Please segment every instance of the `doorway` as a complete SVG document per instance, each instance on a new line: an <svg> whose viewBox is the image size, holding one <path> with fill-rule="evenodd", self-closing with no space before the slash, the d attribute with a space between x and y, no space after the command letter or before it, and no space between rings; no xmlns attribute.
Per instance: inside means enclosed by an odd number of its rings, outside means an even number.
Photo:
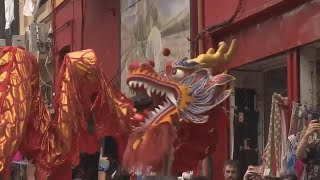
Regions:
<svg viewBox="0 0 320 180"><path fill-rule="evenodd" d="M287 81L286 57L281 55L238 67L229 71L237 80L231 85L233 92L230 98L230 134L231 139L230 144L230 156L235 160L239 160L240 170L240 175L244 175L249 165L262 165L262 159L263 151L268 139L268 135L272 98L273 93L283 94L282 96L286 97Z"/></svg>

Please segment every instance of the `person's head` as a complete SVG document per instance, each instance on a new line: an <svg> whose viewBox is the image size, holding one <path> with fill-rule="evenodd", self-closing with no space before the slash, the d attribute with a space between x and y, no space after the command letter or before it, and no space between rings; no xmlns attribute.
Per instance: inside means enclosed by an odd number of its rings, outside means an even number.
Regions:
<svg viewBox="0 0 320 180"><path fill-rule="evenodd" d="M239 175L239 171L238 162L233 160L229 160L225 162L224 167L224 176L225 180L237 180Z"/></svg>
<svg viewBox="0 0 320 180"><path fill-rule="evenodd" d="M298 179L296 175L284 175L286 176L282 176L281 180L297 180Z"/></svg>

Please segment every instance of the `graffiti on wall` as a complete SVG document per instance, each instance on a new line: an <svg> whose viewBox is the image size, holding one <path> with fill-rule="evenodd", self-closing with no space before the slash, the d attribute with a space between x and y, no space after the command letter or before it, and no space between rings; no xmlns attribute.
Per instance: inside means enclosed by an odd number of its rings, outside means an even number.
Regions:
<svg viewBox="0 0 320 180"><path fill-rule="evenodd" d="M190 4L189 0L143 0L139 1L135 0L121 0L121 66L122 70L121 75L121 88L123 92L130 93L125 83L125 79L127 75L126 65L130 62L140 60L138 61L153 60L155 63L155 69L159 71L163 70L167 61L186 58L189 58L190 54L190 43L187 38L190 37ZM170 50L170 56L163 56L163 49L166 48Z"/></svg>

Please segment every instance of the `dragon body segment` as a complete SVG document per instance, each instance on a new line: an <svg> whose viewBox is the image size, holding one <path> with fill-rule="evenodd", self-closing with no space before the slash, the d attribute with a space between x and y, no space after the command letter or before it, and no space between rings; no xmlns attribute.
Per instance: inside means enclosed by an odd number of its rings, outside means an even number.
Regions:
<svg viewBox="0 0 320 180"><path fill-rule="evenodd" d="M80 135L87 132L88 121L92 113L95 112L97 116L95 119L95 133L97 140L109 135L116 135L116 132L127 132L122 124L129 125L128 118L131 117L130 112L132 109L132 102L124 97L117 89L110 85L105 80L98 61L92 50L85 50L67 54L62 65L56 82L54 106L55 110L55 114L50 114L43 101L40 90L39 75L39 71L36 59L32 54L23 49L11 47L0 48L0 68L1 76L0 89L1 93L0 106L0 140L0 171L5 172L15 153L18 149L27 157L33 161L37 168L37 178L41 180L46 178L55 172L56 168L63 165L79 164L79 147ZM106 121L102 114L109 116L111 120ZM107 126L116 128L111 129Z"/></svg>

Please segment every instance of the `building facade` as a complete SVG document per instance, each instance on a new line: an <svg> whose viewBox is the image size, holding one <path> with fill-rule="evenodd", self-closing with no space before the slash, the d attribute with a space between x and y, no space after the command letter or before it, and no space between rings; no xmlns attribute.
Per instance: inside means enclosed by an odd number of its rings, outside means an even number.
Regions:
<svg viewBox="0 0 320 180"><path fill-rule="evenodd" d="M193 11L198 12L203 22L197 29L205 35L200 38L204 50L212 47L216 48L219 41L225 41L229 43L233 39L237 39L239 44L238 52L232 62L225 67L233 75L238 79L233 85L235 91L230 98L230 137L225 136L223 141L229 142L227 158L234 158L239 159L239 152L244 153L238 146L245 149L248 142L238 145L235 144L235 137L238 129L237 125L245 113L240 111L248 111L248 107L252 104L252 112L257 112L256 119L256 125L251 127L257 128L257 134L258 138L255 146L247 150L254 150L257 156L252 159L260 159L267 141L271 106L271 97L273 93L278 93L288 98L288 105L290 110L292 107L292 102L298 102L304 104L317 105L319 102L319 73L318 62L320 33L319 28L320 1L312 0L305 1L299 0L254 0L250 1L242 0L218 1L202 0L202 7L193 8ZM254 95L250 96L243 92L253 91ZM220 173L216 179L222 178ZM288 116L290 116L291 111L288 111ZM289 128L289 120L286 127ZM257 165L262 162L256 162ZM238 110L246 108L246 110Z"/></svg>
<svg viewBox="0 0 320 180"><path fill-rule="evenodd" d="M120 32L120 1L106 0L91 1L87 0L73 1L75 0L55 0L53 3L54 9L52 17L55 49L54 50L54 54L57 62L62 60L66 52L75 51L85 49L93 49L99 59L102 63L102 67L108 79L118 81L112 77L116 77L119 72L119 62L120 46L119 42ZM56 64L55 70L59 70L59 63Z"/></svg>

